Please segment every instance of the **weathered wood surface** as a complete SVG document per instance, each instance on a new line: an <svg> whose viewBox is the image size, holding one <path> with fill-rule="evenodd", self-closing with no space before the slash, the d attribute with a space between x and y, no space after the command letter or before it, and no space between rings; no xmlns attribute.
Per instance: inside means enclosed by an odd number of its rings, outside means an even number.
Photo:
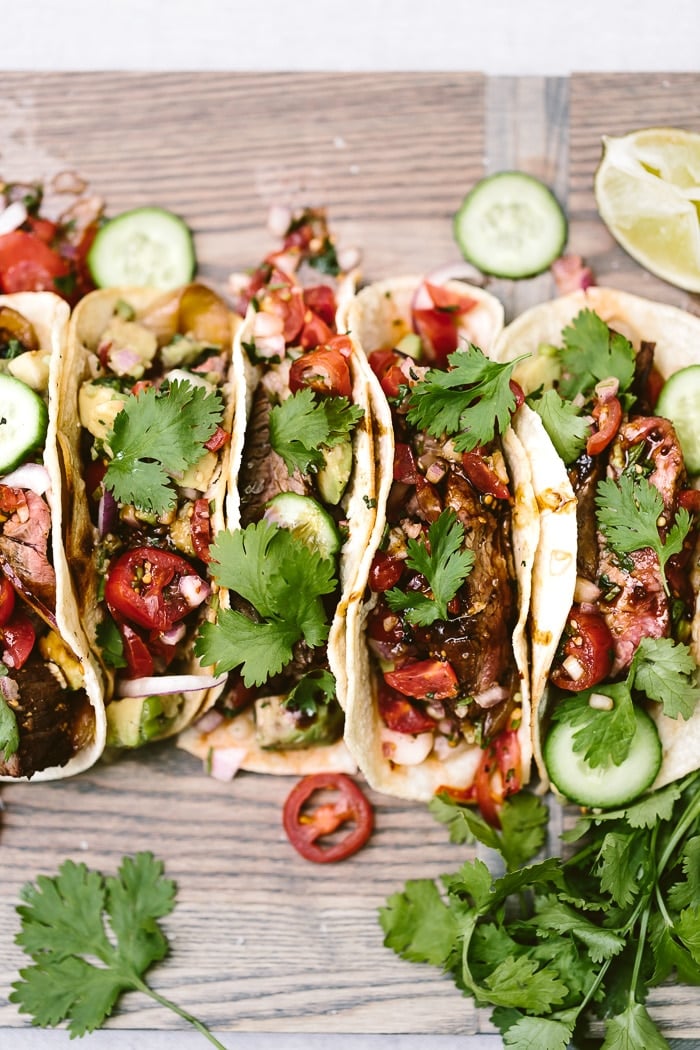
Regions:
<svg viewBox="0 0 700 1050"><path fill-rule="evenodd" d="M265 75L18 74L4 74L0 106L0 171L5 178L43 177L63 168L77 168L107 201L110 214L143 203L158 203L182 213L194 229L202 274L214 283L254 262L273 245L264 225L271 203L326 205L342 245L362 247L365 279L427 270L458 259L451 232L451 216L470 185L484 172L519 166L551 182L571 217L570 248L587 256L600 280L699 310L698 300L645 275L612 241L597 217L591 188L602 135L656 122L700 129L700 76L576 76L569 80L485 78L475 74ZM3 786L0 837L0 1041L11 1046L11 1030L28 1024L6 997L24 957L13 943L19 887L42 872L53 873L67 856L112 872L124 853L153 849L179 884L178 906L166 923L174 954L152 977L157 988L221 1031L255 1032L471 1034L490 1031L487 1012L475 1010L440 973L403 962L383 947L376 908L409 877L435 876L458 867L465 855L422 808L375 796L376 832L367 848L343 865L316 868L297 857L286 842L279 818L290 781L242 774L229 786L204 777L198 763L168 744L58 784ZM700 1008L695 990L667 988L653 996L653 1008L670 1036L700 1037ZM178 1019L138 997L128 997L111 1028L146 1029L177 1028ZM510 315L554 292L550 276L519 283L493 282ZM562 818L553 814L552 847Z"/></svg>

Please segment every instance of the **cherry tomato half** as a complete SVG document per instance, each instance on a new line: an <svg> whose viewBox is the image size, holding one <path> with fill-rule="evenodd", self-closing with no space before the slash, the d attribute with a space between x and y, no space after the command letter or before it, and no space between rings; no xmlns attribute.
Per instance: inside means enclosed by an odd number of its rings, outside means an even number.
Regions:
<svg viewBox="0 0 700 1050"><path fill-rule="evenodd" d="M203 601L208 593L208 587L187 561L178 555L153 547L139 547L125 552L109 567L105 589L105 599L111 610L116 611L119 617L145 628L166 631L187 615L197 603L196 589L201 591ZM181 580L191 576L193 594L186 596L181 587Z"/></svg>
<svg viewBox="0 0 700 1050"><path fill-rule="evenodd" d="M309 387L323 396L340 396L351 397L352 389L349 368L346 360L339 350L322 347L305 353L293 362L290 368L289 381L290 391L294 393L305 387Z"/></svg>
<svg viewBox="0 0 700 1050"><path fill-rule="evenodd" d="M406 664L396 670L384 673L384 681L391 687L404 695L420 699L443 699L454 697L458 691L458 680L450 663L444 660L428 659Z"/></svg>
<svg viewBox="0 0 700 1050"><path fill-rule="evenodd" d="M379 713L388 728L396 732L414 735L434 730L436 726L436 721L407 698L384 684L380 684L377 701Z"/></svg>
<svg viewBox="0 0 700 1050"><path fill-rule="evenodd" d="M117 623L123 643L124 655L127 665L127 673L130 678L151 677L154 673L154 661L148 645L144 640L128 623L118 619Z"/></svg>
<svg viewBox="0 0 700 1050"><path fill-rule="evenodd" d="M0 236L0 289L6 293L13 293L23 291L57 291L55 279L65 277L69 272L69 263L37 236L22 230L16 230Z"/></svg>
<svg viewBox="0 0 700 1050"><path fill-rule="evenodd" d="M511 496L508 486L499 476L494 469L488 462L485 457L476 452L463 452L462 457L462 466L467 477L472 484L480 493L504 500L509 500Z"/></svg>
<svg viewBox="0 0 700 1050"><path fill-rule="evenodd" d="M297 783L285 801L283 812L283 825L290 843L305 859L317 863L328 863L345 859L359 850L369 840L373 827L373 813L371 805L360 789L351 778L343 774L329 772L308 775ZM324 802L314 808L307 808L307 804L315 793L321 791L336 791L339 795L337 802ZM325 847L321 845L320 840L330 835L350 821L355 825L339 840Z"/></svg>
<svg viewBox="0 0 700 1050"><path fill-rule="evenodd" d="M579 605L574 605L569 615L564 635L565 639L563 649L564 659L571 658L578 663L579 670L575 676L570 674L561 662L556 663L550 673L550 679L556 687L570 691L577 692L590 688L604 680L610 674L614 657L614 645L612 635L602 614L594 610L582 611Z"/></svg>
<svg viewBox="0 0 700 1050"><path fill-rule="evenodd" d="M18 670L25 664L31 653L36 639L35 629L30 619L23 612L17 611L0 629L0 658L6 665L14 670Z"/></svg>
<svg viewBox="0 0 700 1050"><path fill-rule="evenodd" d="M0 627L4 626L10 619L13 613L15 606L15 592L13 586L1 572L0 575Z"/></svg>

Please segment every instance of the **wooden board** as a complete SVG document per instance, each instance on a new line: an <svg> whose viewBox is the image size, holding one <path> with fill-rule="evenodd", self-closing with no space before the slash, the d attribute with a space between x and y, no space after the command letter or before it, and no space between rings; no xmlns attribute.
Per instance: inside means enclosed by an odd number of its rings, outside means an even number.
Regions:
<svg viewBox="0 0 700 1050"><path fill-rule="evenodd" d="M107 201L110 214L141 203L157 203L182 213L194 229L202 274L215 284L259 259L273 244L265 228L268 207L275 203L326 205L341 245L362 247L365 279L429 269L458 259L451 232L451 217L467 189L485 171L519 166L550 181L570 212L572 250L585 254L600 279L700 311L699 301L646 275L617 248L596 216L591 187L602 135L652 123L672 123L700 130L700 76L576 76L570 79L487 79L477 74L287 75L15 74L4 74L0 111L0 171L5 178L43 177L63 168L76 168ZM345 864L319 869L299 859L286 842L279 815L291 781L242 774L226 786L204 776L197 761L166 744L97 768L67 783L3 786L0 837L0 1039L11 1046L10 1030L28 1024L6 997L24 957L12 942L18 927L15 907L22 882L54 871L67 856L112 872L123 854L150 848L179 884L178 906L166 923L174 953L153 975L154 985L220 1031L250 1032L469 1034L492 1031L487 1017L435 971L403 962L383 946L376 908L407 879L453 871L465 857L422 807L375 796L376 832L368 847ZM669 988L656 992L651 1005L670 1036L700 1037L700 1008L693 990ZM140 997L128 996L110 1028L171 1029L180 1025L174 1016ZM554 292L547 275L522 283L492 282L510 315ZM550 846L554 850L562 815L553 813Z"/></svg>

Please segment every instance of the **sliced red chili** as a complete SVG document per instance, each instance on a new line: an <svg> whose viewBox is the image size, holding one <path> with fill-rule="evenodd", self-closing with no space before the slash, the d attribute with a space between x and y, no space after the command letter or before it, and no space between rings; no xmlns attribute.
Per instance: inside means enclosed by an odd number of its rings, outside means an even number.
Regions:
<svg viewBox="0 0 700 1050"><path fill-rule="evenodd" d="M305 859L317 863L329 863L345 859L359 850L369 840L373 827L373 811L370 803L352 779L344 774L328 772L308 775L298 782L287 797L283 811L283 825L290 843ZM314 808L308 805L314 794L321 791L337 791L340 797L334 802L323 802ZM321 839L331 835L348 823L353 825L346 835L327 846L322 846Z"/></svg>
<svg viewBox="0 0 700 1050"><path fill-rule="evenodd" d="M597 429L589 436L586 448L587 454L591 456L599 454L611 443L618 431L622 418L622 409L620 401L615 395L604 400L598 400L591 414L597 423Z"/></svg>
<svg viewBox="0 0 700 1050"><path fill-rule="evenodd" d="M210 548L212 536L209 501L205 498L199 498L193 503L190 525L192 544L197 557L206 562L211 561Z"/></svg>
<svg viewBox="0 0 700 1050"><path fill-rule="evenodd" d="M462 457L462 465L465 473L472 484L480 493L493 496L498 499L509 500L511 496L508 486L500 477L484 457L476 452L463 452Z"/></svg>
<svg viewBox="0 0 700 1050"><path fill-rule="evenodd" d="M384 681L391 687L404 695L421 699L443 699L454 697L458 692L458 679L449 661L434 659L428 659L407 664L393 671L384 673Z"/></svg>
<svg viewBox="0 0 700 1050"><path fill-rule="evenodd" d="M344 396L350 399L352 392L352 386L349 368L345 357L339 350L322 347L305 353L291 364L289 376L289 386L292 394L306 386L324 396Z"/></svg>

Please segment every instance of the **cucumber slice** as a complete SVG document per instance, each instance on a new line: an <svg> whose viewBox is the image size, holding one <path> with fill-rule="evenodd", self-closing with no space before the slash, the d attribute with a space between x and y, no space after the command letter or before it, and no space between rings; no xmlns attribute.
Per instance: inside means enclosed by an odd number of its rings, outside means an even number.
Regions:
<svg viewBox="0 0 700 1050"><path fill-rule="evenodd" d="M324 558L331 559L340 549L340 536L333 519L323 507L314 499L296 493L286 492L274 497L267 503L264 515L264 519L283 528L288 529L304 543L316 550Z"/></svg>
<svg viewBox="0 0 700 1050"><path fill-rule="evenodd" d="M692 365L678 371L667 379L661 391L655 410L656 414L670 420L674 425L684 456L686 468L690 474L700 473L700 365Z"/></svg>
<svg viewBox="0 0 700 1050"><path fill-rule="evenodd" d="M173 289L191 280L197 267L191 231L180 217L162 208L142 207L125 212L108 221L97 233L87 257L87 262L92 277L97 287L149 286L165 290Z"/></svg>
<svg viewBox="0 0 700 1050"><path fill-rule="evenodd" d="M550 189L537 179L522 172L506 171L486 177L479 181L465 198L454 218L454 236L464 257L481 271L498 277L518 279L535 275L545 270L562 252L568 236L567 220L560 205Z"/></svg>
<svg viewBox="0 0 700 1050"><path fill-rule="evenodd" d="M44 444L48 425L48 411L45 403L39 395L23 382L5 373L0 373L0 475L12 470L24 461L30 453Z"/></svg>
<svg viewBox="0 0 700 1050"><path fill-rule="evenodd" d="M662 748L654 721L644 709L635 705L636 730L628 757L618 766L612 764L593 768L586 763L580 752L573 751L573 736L576 728L562 720L553 724L546 739L544 750L545 763L550 779L557 790L571 801L583 806L606 809L628 804L651 786L657 775L662 762Z"/></svg>

